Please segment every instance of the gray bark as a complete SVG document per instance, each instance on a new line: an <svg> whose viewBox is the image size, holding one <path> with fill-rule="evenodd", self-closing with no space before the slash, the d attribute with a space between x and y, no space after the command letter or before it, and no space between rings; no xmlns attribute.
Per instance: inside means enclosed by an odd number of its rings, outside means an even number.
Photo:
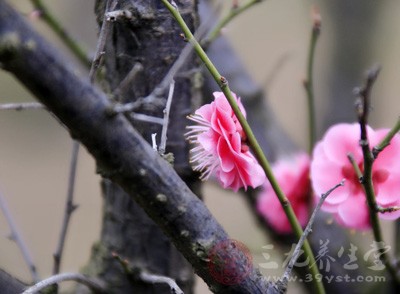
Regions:
<svg viewBox="0 0 400 294"><path fill-rule="evenodd" d="M172 241L176 247L192 265L197 273L215 293L272 293L271 286L254 267L250 266L248 276L239 285L223 285L217 282L210 273L208 256L213 245L230 238L200 200L181 179L168 163L157 154L132 126L124 115L109 116L112 105L106 95L92 86L86 78L79 77L64 58L27 25L23 19L4 1L0 0L0 62L3 68L16 76L60 121L69 131L72 137L82 143L96 160L99 173L118 185L133 198ZM244 265L239 263L232 274L240 275Z"/></svg>
<svg viewBox="0 0 400 294"><path fill-rule="evenodd" d="M100 240L93 248L92 257L86 270L95 274L110 284L114 293L170 293L169 287L164 284L150 284L123 273L123 267L108 254L100 254L104 252L114 252L127 260L134 269L173 278L185 293L193 293L194 275L192 268L156 224L150 219L139 205L121 189L110 181L104 180L102 184L104 201L102 229ZM159 7L159 1L120 1L116 9L130 10L133 15L132 19L114 23L106 44L104 59L105 63L105 87L118 94L114 98L117 102L126 103L133 102L149 95L160 83L186 44L179 35L180 32L167 11ZM171 111L166 152L174 155L174 168L192 191L199 195L199 184L188 163L188 147L183 136L187 115L191 112L193 97L200 97L197 90L192 86L191 74L198 65L192 55L182 68L179 77L175 77L176 83ZM169 89L165 89L154 98L155 104L144 103L134 112L162 118ZM159 141L162 128L157 124L130 120L135 127L146 140L150 141L151 134L156 133ZM180 8L186 12L185 17L192 28L196 19L195 1L179 1ZM142 68L124 89L118 88L137 62L141 64ZM104 10L106 1L98 0L95 9L100 27L103 20ZM138 194L143 187L139 187Z"/></svg>

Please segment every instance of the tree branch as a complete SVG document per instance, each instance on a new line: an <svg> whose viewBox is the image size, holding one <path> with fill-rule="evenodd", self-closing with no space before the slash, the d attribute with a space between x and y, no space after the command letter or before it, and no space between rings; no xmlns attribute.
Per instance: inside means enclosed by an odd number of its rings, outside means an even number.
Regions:
<svg viewBox="0 0 400 294"><path fill-rule="evenodd" d="M246 68L225 37L221 36L207 47L207 52L216 67L224 69L224 75L235 89L236 93L241 97L246 110L252 114L248 119L264 152L272 161L292 153L298 149L282 128L271 109L265 92L251 77ZM336 254L335 249L344 246L349 246L351 241L346 231L340 226L331 222L332 218L330 214L321 211L317 214L313 230L309 237L310 242L314 250L319 250L321 240L330 239L329 254ZM274 243L289 246L293 244L293 236L281 235L274 232L272 228L267 226L264 220L257 212L256 203L257 191L248 190L244 198L248 204L252 214L257 220L261 228L269 238L273 238ZM328 293L341 293L365 291L371 285L350 283L333 282L324 284ZM361 264L358 270L347 271L343 265L348 261L343 258L332 264L330 272L326 272L327 275L342 276L347 274L354 279L363 274L366 266ZM210 15L213 15L214 11L210 0L199 2L199 10L202 22L209 22ZM205 74L205 89L206 97L212 97L212 92L218 90L213 78ZM296 267L297 273L304 279L306 274L303 267ZM310 287L309 291L313 291L308 283L303 283L305 287Z"/></svg>
<svg viewBox="0 0 400 294"><path fill-rule="evenodd" d="M227 234L205 206L188 188L168 163L161 158L137 132L123 115L108 116L107 111L110 107L110 102L104 94L90 85L89 80L77 76L74 70L67 67L68 63L36 33L25 22L4 0L0 0L0 62L3 68L11 72L68 128L73 138L80 141L95 158L100 174L118 184L139 203L146 212L160 227L193 266L197 272L216 293L268 293L271 286L252 265L249 275L240 285L221 285L213 278L208 269L210 261L207 257L210 250L214 245L229 238ZM242 269L240 264L235 270L239 273Z"/></svg>
<svg viewBox="0 0 400 294"><path fill-rule="evenodd" d="M65 281L75 281L79 283L83 284L92 289L94 293L104 294L107 293L106 289L99 282L92 279L84 275L77 273L63 273L55 275L41 281L25 290L22 294L34 294L51 286L59 283Z"/></svg>
<svg viewBox="0 0 400 294"><path fill-rule="evenodd" d="M77 165L79 150L79 144L77 141L73 141L73 148L72 148L70 165L68 183L67 193L64 212L64 215L58 242L56 249L53 255L54 260L53 269L53 275L58 274L60 270L62 257L67 233L72 213L75 211L78 205L73 202L74 193Z"/></svg>
<svg viewBox="0 0 400 294"><path fill-rule="evenodd" d="M34 262L29 250L20 233L16 224L15 223L13 218L10 212L6 202L1 192L0 193L0 209L3 213L10 229L10 238L16 243L22 254L23 258L27 265L31 274L33 282L39 281L39 276Z"/></svg>

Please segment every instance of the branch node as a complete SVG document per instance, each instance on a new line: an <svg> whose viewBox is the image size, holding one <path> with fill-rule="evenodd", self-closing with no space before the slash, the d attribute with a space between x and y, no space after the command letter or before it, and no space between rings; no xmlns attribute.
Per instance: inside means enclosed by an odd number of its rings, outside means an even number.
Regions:
<svg viewBox="0 0 400 294"><path fill-rule="evenodd" d="M125 20L131 20L133 17L133 13L128 10L116 10L114 11L113 11L105 13L106 21L111 22L115 22Z"/></svg>

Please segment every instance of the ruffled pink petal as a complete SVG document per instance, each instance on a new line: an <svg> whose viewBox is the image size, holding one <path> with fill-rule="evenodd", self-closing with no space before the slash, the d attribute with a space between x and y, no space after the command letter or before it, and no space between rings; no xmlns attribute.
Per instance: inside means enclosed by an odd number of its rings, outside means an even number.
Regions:
<svg viewBox="0 0 400 294"><path fill-rule="evenodd" d="M212 115L211 122L211 127L217 132L221 134L223 129L229 133L232 133L236 131L236 126L230 114L229 114L222 112L216 110Z"/></svg>
<svg viewBox="0 0 400 294"><path fill-rule="evenodd" d="M215 136L215 132L211 131L207 131L209 132L206 132L199 134L197 138L197 142L202 145L203 148L207 151L212 152L214 153L217 145L219 136Z"/></svg>
<svg viewBox="0 0 400 294"><path fill-rule="evenodd" d="M358 144L360 137L360 128L358 124L338 124L329 128L322 141L325 154L329 160L334 161L343 165L348 163L347 153L351 153L358 162L362 157L362 153L361 149ZM368 128L368 133L372 133L372 129Z"/></svg>
<svg viewBox="0 0 400 294"><path fill-rule="evenodd" d="M234 174L229 172L225 172L221 170L218 170L218 172L216 174L217 177L221 183L224 188L227 188L234 184L235 179L235 175ZM235 185L236 187L236 182Z"/></svg>
<svg viewBox="0 0 400 294"><path fill-rule="evenodd" d="M376 200L379 205L386 206L387 206L399 200L400 198L400 178L392 175L390 175L388 180L385 182L381 184L375 184Z"/></svg>
<svg viewBox="0 0 400 294"><path fill-rule="evenodd" d="M393 158L400 158L400 135L395 135L391 141L389 146L388 146L381 152L379 154L376 160L374 161L373 170L383 168L387 169L391 173L395 173L400 176L400 164L395 164ZM387 134L388 130L379 130L375 133L377 134L375 142L370 145L374 146L379 143L384 137Z"/></svg>
<svg viewBox="0 0 400 294"><path fill-rule="evenodd" d="M215 108L213 105L214 104L205 104L195 111L195 114L199 115L205 119L205 120L210 122L211 121L211 117L213 113Z"/></svg>
<svg viewBox="0 0 400 294"><path fill-rule="evenodd" d="M324 202L322 205L321 209L324 211L331 213L336 213L338 211L338 207L340 204L341 203L337 204L331 204L325 201ZM330 197L329 195L328 198Z"/></svg>
<svg viewBox="0 0 400 294"><path fill-rule="evenodd" d="M240 179L236 173L235 171L230 171L232 172L226 173L220 178L219 179L222 184L224 188L229 188L236 192L237 191L241 188L243 187L246 189L247 187ZM224 182L224 179L228 180ZM221 174L222 176L222 171Z"/></svg>
<svg viewBox="0 0 400 294"><path fill-rule="evenodd" d="M294 211L302 226L306 226L308 219L308 196L310 192L309 168L310 162L308 155L304 153L301 153L294 156L279 160L272 166L275 177L291 204ZM275 230L280 233L288 233L292 232L290 224L278 199L269 182L266 182L263 189L260 194L257 206L260 213Z"/></svg>
<svg viewBox="0 0 400 294"><path fill-rule="evenodd" d="M335 161L331 161L326 157L322 143L318 143L314 150L313 156L313 160L311 163L310 171L312 186L317 197L321 197L321 195L333 187L337 184L340 183L343 178L342 170L342 166L337 164ZM345 186L332 192L330 196L325 200L326 203L333 204L337 204L342 202L348 198L350 193L350 187L345 182Z"/></svg>
<svg viewBox="0 0 400 294"><path fill-rule="evenodd" d="M271 227L278 232L284 234L290 233L292 230L289 222L286 216L278 199L273 191L267 190L265 194L258 199L257 205L257 209L261 215L263 215L266 220Z"/></svg>
<svg viewBox="0 0 400 294"><path fill-rule="evenodd" d="M201 179L208 179L214 172L224 188L230 188L236 191L242 187L246 189L249 186L256 187L262 184L265 180L265 176L263 170L254 157L248 150L242 128L238 122L228 101L222 92L215 92L213 102L198 109L195 115L188 117L193 121L199 125L195 126L190 126L188 131L185 135L189 141L198 144L191 151L191 160L194 170L202 172ZM245 114L244 108L240 101L234 93L232 93L237 101L240 109Z"/></svg>
<svg viewBox="0 0 400 294"><path fill-rule="evenodd" d="M235 168L235 156L234 156L230 147L227 142L224 138L220 138L220 139L217 146L217 150L221 166L221 170L224 172L228 172Z"/></svg>
<svg viewBox="0 0 400 294"><path fill-rule="evenodd" d="M304 202L294 205L294 209L296 216L298 219L300 223L300 224L303 228L307 225L309 218L309 212L307 202Z"/></svg>
<svg viewBox="0 0 400 294"><path fill-rule="evenodd" d="M369 229L370 227L369 215L368 208L366 202L365 197L350 197L338 207L338 211L336 216L339 223L343 224L345 226L357 229Z"/></svg>
<svg viewBox="0 0 400 294"><path fill-rule="evenodd" d="M256 188L262 185L266 180L265 172L251 153L247 152L246 155L250 160L252 163L247 171L248 175L249 175L247 184L253 188Z"/></svg>
<svg viewBox="0 0 400 294"><path fill-rule="evenodd" d="M241 151L241 146L242 146L240 134L237 132L231 134L226 131L227 130L221 129L222 130L221 135L222 133L222 136L227 143L232 152L236 153L240 153Z"/></svg>

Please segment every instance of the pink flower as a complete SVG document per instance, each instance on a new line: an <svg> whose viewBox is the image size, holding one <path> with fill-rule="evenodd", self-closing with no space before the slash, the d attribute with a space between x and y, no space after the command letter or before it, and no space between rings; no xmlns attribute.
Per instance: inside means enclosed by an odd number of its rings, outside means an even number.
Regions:
<svg viewBox="0 0 400 294"><path fill-rule="evenodd" d="M357 229L366 229L370 228L369 214L364 191L348 158L347 154L352 154L361 171L363 171L363 157L361 148L359 144L360 136L360 128L358 124L342 124L333 125L327 132L324 137L316 146L313 153L313 159L311 165L311 176L313 188L318 198L344 178L346 181L344 186L332 192L325 201L321 209L333 213L337 221L344 226ZM400 202L400 136L396 135L392 140L390 145L381 152L373 165L372 175L377 204L383 207L398 206ZM374 130L368 126L367 130L370 147L377 145L388 132L388 129ZM397 219L400 215L400 211L378 215L384 219Z"/></svg>
<svg viewBox="0 0 400 294"><path fill-rule="evenodd" d="M226 98L222 92L214 92L214 101L201 107L192 115L187 117L198 125L188 126L189 131L184 135L196 146L191 150L191 162L195 171L201 172L201 180L207 180L212 174L216 176L224 188L230 188L235 191L242 187L246 189L249 185L254 188L262 184L265 180L265 176L264 172L253 155L250 153L243 130ZM238 97L233 93L234 96L242 113L246 115L245 111Z"/></svg>
<svg viewBox="0 0 400 294"><path fill-rule="evenodd" d="M310 196L311 186L309 177L310 159L306 153L299 153L292 157L277 161L273 166L273 172L282 190L290 202L295 213L300 223L304 228L307 223L308 219L308 197ZM265 218L269 225L279 233L286 234L292 232L292 228L278 199L269 182L265 182L263 191L261 192L257 201L257 209L261 215Z"/></svg>

